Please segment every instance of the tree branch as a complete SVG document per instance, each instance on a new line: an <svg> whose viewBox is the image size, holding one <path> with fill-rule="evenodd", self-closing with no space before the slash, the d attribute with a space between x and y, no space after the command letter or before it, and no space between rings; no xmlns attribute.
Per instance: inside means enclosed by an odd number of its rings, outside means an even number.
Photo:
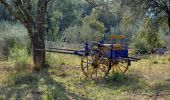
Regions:
<svg viewBox="0 0 170 100"><path fill-rule="evenodd" d="M166 2L162 1L159 3L158 1L154 0L151 1L154 3L153 6L158 8L166 12L167 14L168 12L168 5L167 7Z"/></svg>
<svg viewBox="0 0 170 100"><path fill-rule="evenodd" d="M22 10L21 13L22 11L24 15L25 13L26 19L27 17L26 21L33 22L33 18L31 14L31 7L32 9L30 0L27 0L27 2L23 2L22 0L18 0L13 3L17 6L16 7L21 9ZM18 4L18 2L19 2L19 3Z"/></svg>
<svg viewBox="0 0 170 100"><path fill-rule="evenodd" d="M4 0L0 0L0 3L3 4L6 9L18 20L22 22L20 23L24 23L24 22L20 16L14 11L13 10L11 6L6 2Z"/></svg>
<svg viewBox="0 0 170 100"><path fill-rule="evenodd" d="M94 0L85 0L86 2L90 4L93 8L101 12L103 12L109 14L114 14L118 12L113 12L109 11L109 10L108 6L106 6L107 4L106 3L102 4L96 4ZM106 7L106 8L107 10L99 8L103 6Z"/></svg>

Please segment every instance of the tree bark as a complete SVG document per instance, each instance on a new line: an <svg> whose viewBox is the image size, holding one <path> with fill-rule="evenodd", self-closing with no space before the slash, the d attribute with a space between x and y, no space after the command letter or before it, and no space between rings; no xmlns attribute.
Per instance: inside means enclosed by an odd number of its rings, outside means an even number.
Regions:
<svg viewBox="0 0 170 100"><path fill-rule="evenodd" d="M39 31L37 29L37 27L36 27L34 22L31 22L31 19L29 22L28 21L26 26L31 40L31 44L33 49L33 54L34 70L35 70L37 71L44 67L45 67L45 50L44 52L45 48L44 35L45 34L43 34ZM46 31L42 31L43 33ZM37 50L38 49L40 50Z"/></svg>
<svg viewBox="0 0 170 100"><path fill-rule="evenodd" d="M35 66L35 70L39 70L44 67L45 67L45 17L47 5L47 1L49 0L39 0L37 6L37 31L35 31L32 39L33 48L34 54L33 52L33 57ZM36 50L36 49L40 49L41 50Z"/></svg>
<svg viewBox="0 0 170 100"><path fill-rule="evenodd" d="M32 39L33 53L33 58L35 66L34 65L34 70L39 70L44 67L45 67L45 49L44 36L40 34L42 33L34 33L33 39ZM40 49L41 50L36 50L36 49Z"/></svg>

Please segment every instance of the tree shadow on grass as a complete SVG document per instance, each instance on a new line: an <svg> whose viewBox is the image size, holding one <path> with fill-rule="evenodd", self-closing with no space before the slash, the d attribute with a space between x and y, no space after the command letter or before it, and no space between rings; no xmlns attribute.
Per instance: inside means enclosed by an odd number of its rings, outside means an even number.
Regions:
<svg viewBox="0 0 170 100"><path fill-rule="evenodd" d="M36 100L72 100L72 99L79 100L88 100L88 98L83 97L71 92L67 91L64 86L60 83L53 79L49 73L47 67L40 72L36 72L27 73L27 74L23 72L21 73L23 74L19 74L17 73L9 78L14 82L9 85L8 85L1 87L0 88L0 96L4 96L2 97L6 100L13 99L19 100L21 99Z"/></svg>
<svg viewBox="0 0 170 100"><path fill-rule="evenodd" d="M57 82L52 78L47 69L43 69L45 70L42 70L42 74L40 74L41 78L43 78L45 80L45 84L49 86L46 87L48 87L47 92L48 90L52 93L48 96L52 95L50 96L55 100L71 100L69 99L73 100L71 99L80 100L88 100L87 98L83 97L71 92L67 91L62 84L62 83Z"/></svg>
<svg viewBox="0 0 170 100"><path fill-rule="evenodd" d="M33 73L23 72L21 73L13 73L8 76L8 81L6 82L7 84L5 86L1 87L0 91L0 95L3 96L4 100L14 99L19 100L25 98L29 99L30 98L39 100L40 98L39 99L40 91L38 89L38 82L39 78L38 75L37 75ZM33 94L34 93L36 94Z"/></svg>

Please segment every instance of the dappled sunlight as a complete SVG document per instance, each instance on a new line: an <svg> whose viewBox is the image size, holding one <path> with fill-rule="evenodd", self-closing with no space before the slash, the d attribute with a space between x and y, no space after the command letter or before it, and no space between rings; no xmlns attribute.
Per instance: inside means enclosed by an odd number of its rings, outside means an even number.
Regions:
<svg viewBox="0 0 170 100"><path fill-rule="evenodd" d="M0 100L141 100L170 100L170 1L166 0L0 0Z"/></svg>
<svg viewBox="0 0 170 100"><path fill-rule="evenodd" d="M7 84L1 87L0 96L2 98L16 98L35 99L37 100L53 98L54 99L64 100L69 99L67 100L74 99L79 100L102 99L100 98L107 99L113 98L120 99L128 99L132 98L135 99L139 98L148 99L155 98L159 99L164 98L168 98L170 94L169 95L170 89L170 73L169 75L170 70L168 62L163 64L158 62L158 64L152 63L149 59L145 59L138 62L134 62L127 72L128 73L123 74L119 73L110 73L108 77L104 79L93 80L85 78L81 70L80 66L77 66L77 60L80 60L80 58L75 57L76 61L70 60L71 61L65 60L62 62L67 62L67 64L57 64L49 63L51 64L47 69L43 69L39 72L35 72L29 71L31 69L26 69L24 73L20 72L21 73L12 73L10 74L6 73L8 81L3 81L3 84ZM63 59L67 58L71 58L68 56L63 56L62 60ZM59 55L54 55L54 60L57 56ZM6 62L2 63L7 66ZM5 74L5 72L1 72L4 74ZM74 59L72 55L72 59Z"/></svg>
<svg viewBox="0 0 170 100"><path fill-rule="evenodd" d="M43 69L42 71L37 73L28 71L28 74L27 72L21 73L16 73L10 74L12 75L7 78L9 78L8 83L10 85L6 85L1 87L0 88L2 91L0 91L0 96L2 96L2 98L9 99L16 99L14 98L21 99L29 99L40 100L45 99L50 100L48 99L57 100L55 99L64 100L73 99L84 100L88 98L81 97L76 94L66 90L64 85L62 83L58 82L57 81L53 79L51 74L49 74L48 69Z"/></svg>

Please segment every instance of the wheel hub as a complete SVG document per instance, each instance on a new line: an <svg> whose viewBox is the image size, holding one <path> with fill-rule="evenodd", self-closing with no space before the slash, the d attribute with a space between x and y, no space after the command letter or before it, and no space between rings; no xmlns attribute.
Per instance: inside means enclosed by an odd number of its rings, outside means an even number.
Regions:
<svg viewBox="0 0 170 100"><path fill-rule="evenodd" d="M100 65L96 62L93 62L92 65L94 68L98 68L99 66Z"/></svg>

